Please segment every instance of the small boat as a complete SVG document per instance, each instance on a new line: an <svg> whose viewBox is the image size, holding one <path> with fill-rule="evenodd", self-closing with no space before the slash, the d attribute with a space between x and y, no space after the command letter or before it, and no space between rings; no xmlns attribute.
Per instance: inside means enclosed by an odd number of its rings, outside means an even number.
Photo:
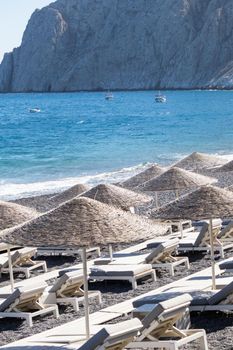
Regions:
<svg viewBox="0 0 233 350"><path fill-rule="evenodd" d="M38 113L42 111L38 108L30 108L29 111L31 113Z"/></svg>
<svg viewBox="0 0 233 350"><path fill-rule="evenodd" d="M115 97L113 95L109 90L107 94L106 92L105 99L107 100L111 100Z"/></svg>
<svg viewBox="0 0 233 350"><path fill-rule="evenodd" d="M159 92L156 96L155 94L155 102L160 103L165 103L166 101L166 96L161 94L159 90Z"/></svg>

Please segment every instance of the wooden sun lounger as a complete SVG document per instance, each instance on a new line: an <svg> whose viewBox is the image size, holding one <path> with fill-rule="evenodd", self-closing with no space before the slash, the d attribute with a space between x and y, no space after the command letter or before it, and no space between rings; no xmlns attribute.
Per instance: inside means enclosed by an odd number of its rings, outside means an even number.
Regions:
<svg viewBox="0 0 233 350"><path fill-rule="evenodd" d="M123 350L128 347L128 343L129 345L135 339L139 332L143 328L141 322L137 319L134 319L122 322L112 325L106 325L98 332L80 347L78 347L78 350Z"/></svg>
<svg viewBox="0 0 233 350"><path fill-rule="evenodd" d="M139 332L142 327L142 323L138 319L134 318L134 319L129 320L117 323L118 324L109 324L91 325L90 330L90 339L86 341L85 333L85 329L77 329L70 334L69 332L57 334L53 334L48 337L40 338L36 339L31 345L35 348L47 349L47 347L55 348L83 350L125 350L128 344L132 342L139 333Z"/></svg>
<svg viewBox="0 0 233 350"><path fill-rule="evenodd" d="M42 268L44 272L47 272L47 266L45 261L38 261L32 260L32 257L37 254L36 253L37 249L35 248L25 247L11 252L11 258L13 270L13 272L21 272L25 274L26 278L29 278L30 276L31 271L37 269ZM8 255L6 254L1 254L0 259L0 278L2 273L9 273L9 264Z"/></svg>
<svg viewBox="0 0 233 350"><path fill-rule="evenodd" d="M48 291L50 293L54 293L55 295L56 303L61 304L59 303L71 304L76 312L79 310L79 303L82 303L84 300L84 292L82 288L84 283L83 278L83 272L74 271L72 272L67 272L62 274ZM96 298L99 304L103 303L102 302L101 293L100 291L88 291L88 298L91 299Z"/></svg>
<svg viewBox="0 0 233 350"><path fill-rule="evenodd" d="M189 261L187 257L172 256L172 254L177 248L179 243L179 239L171 239L159 244L151 253L143 254L137 254L131 253L133 254L118 253L114 254L113 261L108 258L96 259L94 263L97 265L103 264L114 265L126 265L147 264L151 264L154 269L163 268L168 269L171 275L174 276L174 268L179 265L184 264L188 270L189 266Z"/></svg>
<svg viewBox="0 0 233 350"><path fill-rule="evenodd" d="M233 221L229 221L231 222L226 226L219 232L218 237L221 241L226 241L233 242Z"/></svg>
<svg viewBox="0 0 233 350"><path fill-rule="evenodd" d="M128 265L130 266L122 265L107 265L92 267L90 269L90 273L89 278L95 281L115 280L128 281L132 284L132 288L135 289L137 288L137 280L142 279L140 278L148 277L152 278L152 282L156 280L155 272L150 264L141 264L139 265Z"/></svg>
<svg viewBox="0 0 233 350"><path fill-rule="evenodd" d="M210 243L209 224L208 222L204 222L200 232L198 233L194 233L194 237L192 238L187 238L180 240L178 251L182 252L193 251L200 251L209 252L211 249ZM217 220L213 221L213 225L214 245L214 249L219 252L220 256L224 258L224 251L233 247L233 241L231 242L227 242L221 241L218 237L219 234L221 230L221 221Z"/></svg>
<svg viewBox="0 0 233 350"><path fill-rule="evenodd" d="M23 287L15 289L13 293L8 296L0 305L0 318L6 318L4 317L13 318L20 318L25 319L30 327L32 326L32 319L37 316L47 314L52 312L57 319L59 314L57 305L53 304L44 304L41 302L41 298L44 292L47 285L43 284L44 285L31 288L27 287Z"/></svg>
<svg viewBox="0 0 233 350"><path fill-rule="evenodd" d="M195 341L199 341L199 349L204 350L208 350L207 340L205 330L201 329L184 330L178 329L175 325L178 321L183 316L190 304L191 298L187 293L163 302L158 303L146 317L142 321L143 327L138 338L126 347L130 349L160 349L178 350L179 347L183 346Z"/></svg>
<svg viewBox="0 0 233 350"><path fill-rule="evenodd" d="M214 290L199 291L201 290L188 291L188 292L192 299L189 308L190 312L194 311L203 312L207 311L226 312L233 312L233 281L228 284L220 290ZM167 291L163 293L145 298L145 299L138 300L133 304L136 308L133 312L134 316L141 318L140 315L144 316L152 310L155 304L165 301L169 300L172 298L183 295L183 288L180 288L180 291L178 290Z"/></svg>

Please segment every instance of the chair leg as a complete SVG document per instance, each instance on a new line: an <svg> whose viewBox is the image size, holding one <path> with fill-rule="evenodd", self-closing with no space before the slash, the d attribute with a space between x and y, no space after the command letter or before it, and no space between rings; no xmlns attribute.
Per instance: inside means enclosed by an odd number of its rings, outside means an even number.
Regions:
<svg viewBox="0 0 233 350"><path fill-rule="evenodd" d="M133 289L137 289L137 282L135 278L133 278L131 279L132 287Z"/></svg>
<svg viewBox="0 0 233 350"><path fill-rule="evenodd" d="M201 336L199 340L200 350L208 350L208 344L206 336L206 334L203 334L202 338Z"/></svg>
<svg viewBox="0 0 233 350"><path fill-rule="evenodd" d="M98 294L98 300L99 304L102 304L102 296L100 291Z"/></svg>
<svg viewBox="0 0 233 350"><path fill-rule="evenodd" d="M25 273L26 279L30 278L30 270L29 269L25 269Z"/></svg>

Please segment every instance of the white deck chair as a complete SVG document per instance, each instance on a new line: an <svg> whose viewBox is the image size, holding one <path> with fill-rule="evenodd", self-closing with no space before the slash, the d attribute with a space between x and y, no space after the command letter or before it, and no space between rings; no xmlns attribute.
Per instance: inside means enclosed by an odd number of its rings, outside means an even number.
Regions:
<svg viewBox="0 0 233 350"><path fill-rule="evenodd" d="M138 319L134 318L134 319L122 322L112 325L103 325L104 327L80 347L78 347L78 350L123 350L127 348L129 343L133 341L139 333L142 328L142 324Z"/></svg>
<svg viewBox="0 0 233 350"><path fill-rule="evenodd" d="M132 288L135 289L137 288L137 281L142 278L147 277L152 278L152 282L156 280L155 272L150 264L141 264L139 265L107 265L92 267L90 269L90 273L89 278L95 281L116 280L124 281L124 280L128 281L132 284Z"/></svg>
<svg viewBox="0 0 233 350"><path fill-rule="evenodd" d="M124 321L116 324L112 324L90 325L90 336L89 340L86 340L85 330L83 327L79 328L79 327L71 334L62 330L57 334L53 332L52 334L38 337L38 338L31 342L32 348L38 348L47 349L47 347L53 349L59 348L60 349L92 350L121 350L125 349L130 342L132 342L139 333L139 332L142 327L142 323L137 319L135 318L130 320Z"/></svg>
<svg viewBox="0 0 233 350"><path fill-rule="evenodd" d="M233 281L220 290L203 290L189 291L188 293L192 298L189 309L192 311L204 312L205 311L226 312L233 311ZM140 318L142 317L139 315L144 315L151 311L155 304L168 300L175 297L183 296L182 287L180 291L167 291L160 294L154 295L149 296L135 301L133 304L136 308L132 314Z"/></svg>
<svg viewBox="0 0 233 350"><path fill-rule="evenodd" d="M22 287L18 288L3 301L1 302L0 307L0 318L6 318L4 317L15 318L19 318L26 319L30 328L32 325L32 319L37 316L47 314L52 312L57 319L59 314L57 305L53 304L45 304L40 301L46 288L48 284L43 284L43 285L31 288L29 287Z"/></svg>
<svg viewBox="0 0 233 350"><path fill-rule="evenodd" d="M42 268L44 272L47 272L47 266L45 261L38 261L32 260L32 257L35 256L37 249L35 248L25 247L11 252L11 258L13 270L13 272L21 272L25 274L26 278L29 278L30 276L31 271L37 269ZM9 265L8 254L1 254L0 259L0 278L2 273L9 273Z"/></svg>
<svg viewBox="0 0 233 350"><path fill-rule="evenodd" d="M199 233L195 233L193 234L193 238L189 237L184 239L181 239L179 244L178 251L182 252L187 251L202 251L207 252L211 250L210 243L209 224L208 222L204 222L200 232ZM218 236L221 230L222 224L222 220L220 219L214 219L213 222L214 247L214 249L220 253L221 257L224 257L224 251L233 247L233 242L227 242L221 241L218 237L220 236Z"/></svg>
<svg viewBox="0 0 233 350"><path fill-rule="evenodd" d="M84 283L82 270L82 272L74 271L72 272L68 272L64 273L60 276L49 290L49 293L55 293L56 301L59 305L61 303L70 304L73 306L75 311L79 311L79 303L84 302L84 292L82 287ZM102 300L100 291L88 291L88 298L91 299L96 298L101 305Z"/></svg>
<svg viewBox="0 0 233 350"><path fill-rule="evenodd" d="M188 257L181 257L172 255L176 250L179 243L179 239L172 239L161 243L150 253L142 254L138 253L124 254L118 253L114 255L113 260L98 259L95 261L95 265L99 265L101 262L105 262L107 261L109 265L126 265L147 264L151 264L153 268L157 269L158 268L163 268L168 269L171 275L174 276L174 268L179 265L184 264L188 270L189 266L189 262Z"/></svg>
<svg viewBox="0 0 233 350"><path fill-rule="evenodd" d="M224 227L219 233L217 237L222 241L226 241L233 242L233 221L230 221L229 224Z"/></svg>
<svg viewBox="0 0 233 350"><path fill-rule="evenodd" d="M183 316L190 304L191 298L189 294L183 294L183 295L157 304L153 309L142 321L143 327L140 334L137 339L127 346L127 348L134 349L163 349L176 350L183 346L195 341L199 341L199 349L204 350L208 350L208 347L205 330L201 329L194 329L184 330L178 329L175 325L179 319Z"/></svg>

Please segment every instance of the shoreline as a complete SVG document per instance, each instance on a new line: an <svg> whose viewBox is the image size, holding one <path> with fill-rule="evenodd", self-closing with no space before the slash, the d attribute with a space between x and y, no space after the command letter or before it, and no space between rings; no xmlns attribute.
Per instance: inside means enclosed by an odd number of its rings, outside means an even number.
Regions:
<svg viewBox="0 0 233 350"><path fill-rule="evenodd" d="M65 177L63 179L42 181L26 183L8 183L0 184L0 200L7 201L17 201L22 199L46 196L51 196L59 193L77 184L77 183L90 185L91 186L95 186L101 183L112 183L112 184L123 181L128 178L146 169L155 163L147 161L125 167L114 169L114 168L110 171L105 171L98 173L92 173L69 178ZM231 185L233 182L233 177L231 173L213 174L211 170L205 169L202 174L220 178L220 184L226 182L226 185ZM212 153L228 161L233 160L233 153L222 154ZM160 162L160 165L164 167L170 166L176 163L180 159L176 156L169 164ZM7 186L12 187L8 194L6 190ZM3 188L5 193L1 195L1 185ZM21 192L13 193L13 191L20 191L21 186ZM37 188L41 185L41 189ZM31 187L31 190L26 190Z"/></svg>

